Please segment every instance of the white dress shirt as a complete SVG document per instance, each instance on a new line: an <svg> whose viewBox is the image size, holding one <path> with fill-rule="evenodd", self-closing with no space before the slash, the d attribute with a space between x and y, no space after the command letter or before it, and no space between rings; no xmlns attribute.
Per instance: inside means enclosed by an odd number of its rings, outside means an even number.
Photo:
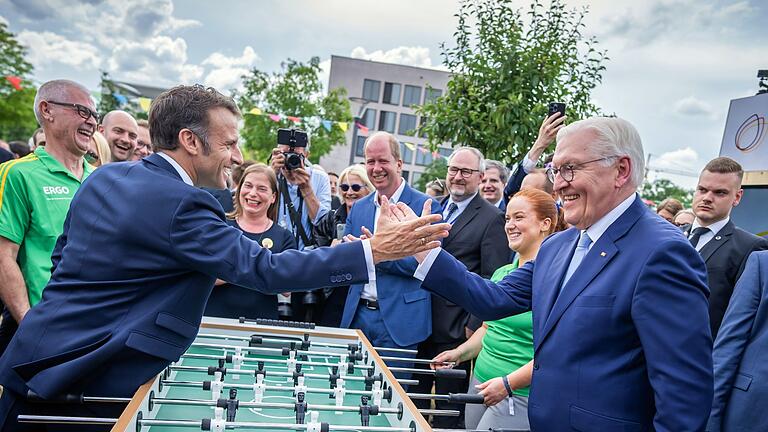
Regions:
<svg viewBox="0 0 768 432"><path fill-rule="evenodd" d="M719 221L705 227L710 230L701 235L697 244L696 250L699 251L710 241L714 238L717 234L729 221L729 217ZM702 226L696 218L691 226L690 231L686 234L690 240L691 235L695 229Z"/></svg>
<svg viewBox="0 0 768 432"><path fill-rule="evenodd" d="M453 223L461 214L468 206L470 202L474 199L477 194L477 191L475 194L468 198L460 202L455 202L450 196L446 203L442 213L444 221L448 223ZM449 208L451 203L455 203L457 206L457 208L451 216L451 220L445 220L449 212Z"/></svg>

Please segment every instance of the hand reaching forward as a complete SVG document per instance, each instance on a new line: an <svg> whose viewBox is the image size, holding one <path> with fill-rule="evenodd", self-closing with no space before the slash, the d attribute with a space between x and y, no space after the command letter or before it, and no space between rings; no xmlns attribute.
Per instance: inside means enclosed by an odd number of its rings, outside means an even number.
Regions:
<svg viewBox="0 0 768 432"><path fill-rule="evenodd" d="M426 251L440 246L440 239L447 237L451 225L446 223L438 223L443 217L438 214L431 214L431 204L429 200L425 202L421 217L417 217L407 205L400 203L391 206L387 197L382 196L380 213L377 223L377 229L375 235L370 239L374 262L378 262L399 259L413 255L419 252Z"/></svg>

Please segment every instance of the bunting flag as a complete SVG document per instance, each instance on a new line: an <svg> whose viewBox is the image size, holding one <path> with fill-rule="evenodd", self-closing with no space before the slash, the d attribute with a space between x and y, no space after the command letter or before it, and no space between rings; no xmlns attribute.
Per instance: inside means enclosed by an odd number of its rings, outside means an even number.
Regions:
<svg viewBox="0 0 768 432"><path fill-rule="evenodd" d="M359 132L365 135L368 135L369 131L369 128L363 125L358 122L355 122L356 125L359 130Z"/></svg>
<svg viewBox="0 0 768 432"><path fill-rule="evenodd" d="M123 105L127 103L127 99L124 95L117 93L112 93L112 96L116 99L119 104L119 105Z"/></svg>
<svg viewBox="0 0 768 432"><path fill-rule="evenodd" d="M419 146L417 150L423 154L425 154L429 153L428 149L425 148L421 146Z"/></svg>
<svg viewBox="0 0 768 432"><path fill-rule="evenodd" d="M277 114L270 114L268 115L270 119L276 122L278 122L281 120L281 116Z"/></svg>
<svg viewBox="0 0 768 432"><path fill-rule="evenodd" d="M440 153L437 151L433 151L432 153L432 157L435 158L436 158L440 157Z"/></svg>
<svg viewBox="0 0 768 432"><path fill-rule="evenodd" d="M295 123L297 123L301 122L301 119L298 117L290 116L286 116L287 119Z"/></svg>
<svg viewBox="0 0 768 432"><path fill-rule="evenodd" d="M412 143L407 142L403 142L403 143L406 147L412 151L414 151L416 150L416 146Z"/></svg>
<svg viewBox="0 0 768 432"><path fill-rule="evenodd" d="M20 77L10 75L5 77L8 82L13 86L15 90L19 91L22 90L21 84L22 80Z"/></svg>
<svg viewBox="0 0 768 432"><path fill-rule="evenodd" d="M348 123L346 122L337 122L338 126L342 129L342 131L346 132L348 129Z"/></svg>
<svg viewBox="0 0 768 432"><path fill-rule="evenodd" d="M248 112L253 115L262 115L262 110L258 108L253 108Z"/></svg>
<svg viewBox="0 0 768 432"><path fill-rule="evenodd" d="M330 132L332 129L332 122L329 120L322 120L322 124L325 129Z"/></svg>
<svg viewBox="0 0 768 432"><path fill-rule="evenodd" d="M139 97L138 99L138 103L140 107L144 112L148 112L151 104L151 99L144 97Z"/></svg>

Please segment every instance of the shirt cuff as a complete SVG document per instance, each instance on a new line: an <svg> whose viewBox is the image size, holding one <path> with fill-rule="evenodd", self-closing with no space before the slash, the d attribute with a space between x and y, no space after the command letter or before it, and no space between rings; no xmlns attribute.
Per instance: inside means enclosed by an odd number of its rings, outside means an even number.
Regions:
<svg viewBox="0 0 768 432"><path fill-rule="evenodd" d="M522 167L526 174L530 173L532 171L536 168L537 164L537 161L531 160L530 155L530 153L527 153L522 162Z"/></svg>
<svg viewBox="0 0 768 432"><path fill-rule="evenodd" d="M418 266L415 272L413 277L423 282L431 268L431 267L442 249L438 247L433 249L429 252L425 258Z"/></svg>
<svg viewBox="0 0 768 432"><path fill-rule="evenodd" d="M370 239L366 239L361 241L363 248L367 268L368 276L368 283L372 282L376 280L376 272L375 265L372 253L372 247L371 249Z"/></svg>

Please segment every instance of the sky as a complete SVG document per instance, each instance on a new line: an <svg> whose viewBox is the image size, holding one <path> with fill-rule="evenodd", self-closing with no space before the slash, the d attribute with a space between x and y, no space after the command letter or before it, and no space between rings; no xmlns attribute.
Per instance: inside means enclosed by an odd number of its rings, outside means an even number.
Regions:
<svg viewBox="0 0 768 432"><path fill-rule="evenodd" d="M288 58L304 61L319 55L325 67L322 79L327 80L331 54L425 67L442 68L441 43L453 44L458 0L385 1L235 0L219 1L177 0L0 0L0 18L28 49L28 59L35 67L34 78L39 82L57 78L71 78L97 90L101 70L107 71L114 79L159 86L199 82L225 90L238 86L240 76L253 67L272 72ZM649 179L662 176L691 189L696 183L696 175L708 160L718 156L730 100L756 94L758 69L768 69L768 2L761 0L728 1L712 0L564 0L569 7L589 7L585 33L596 38L609 57L601 84L592 92L595 101L604 113L614 113L637 126L652 167L695 173L692 177L651 172ZM514 7L527 7L529 2L513 0Z"/></svg>

